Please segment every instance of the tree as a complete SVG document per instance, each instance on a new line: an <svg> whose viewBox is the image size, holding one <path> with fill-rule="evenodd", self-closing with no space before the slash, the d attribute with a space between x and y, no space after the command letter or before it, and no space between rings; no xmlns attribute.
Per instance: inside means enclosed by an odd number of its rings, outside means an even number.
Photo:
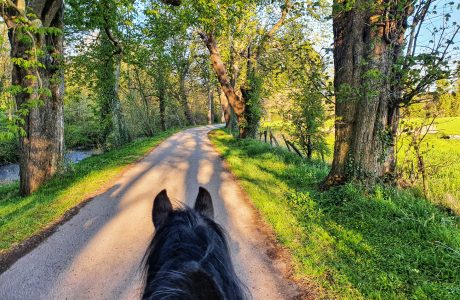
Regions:
<svg viewBox="0 0 460 300"><path fill-rule="evenodd" d="M254 13L259 5L263 6L267 4L263 1L241 1L229 3L225 0L211 2L205 9L192 0L192 5L195 14L199 16L194 25L199 28L199 34L209 52L211 63L221 87L222 92L226 95L229 103L237 117L240 137L244 138L248 136L255 137L260 117L260 98L261 80L257 71L259 60L264 52L267 43L285 22L288 12L292 5L290 0L283 1L280 9L281 15L278 21L268 29L261 29L256 26L254 21L258 16ZM232 38L243 30L247 30L247 26L253 29L252 36L246 36L247 43L242 54L232 52L236 49L231 45L230 54L232 62L230 64L231 71L230 76L221 54L218 44L219 37L226 32ZM235 69L235 61L234 56L244 57L245 61L245 81L240 87L240 92L236 88L236 79L240 71Z"/></svg>
<svg viewBox="0 0 460 300"><path fill-rule="evenodd" d="M190 106L188 99L187 82L187 78L189 74L191 65L194 54L193 48L191 45L190 38L186 32L180 32L180 30L176 30L174 35L172 37L171 55L172 65L177 75L177 78L179 89L177 97L182 106L184 115L189 125L196 125Z"/></svg>
<svg viewBox="0 0 460 300"><path fill-rule="evenodd" d="M399 119L399 110L402 105L409 105L418 94L439 79L446 76L445 64L446 60L445 54L451 43L451 36L446 43L440 42L429 54L423 53L418 54L415 50L418 33L432 1L415 1L409 0L400 2L359 0L352 3L345 1L334 1L333 18L334 40L334 65L335 71L334 86L336 102L336 115L334 156L331 171L323 184L328 186L355 179L368 182L394 177L396 165L395 142ZM404 52L406 28L410 28L407 52L404 56ZM408 20L413 13L412 23L409 27ZM454 36L459 31L455 29Z"/></svg>
<svg viewBox="0 0 460 300"><path fill-rule="evenodd" d="M279 38L279 52L268 62L276 66L273 71L279 74L277 82L274 82L275 85L282 85L286 89L288 101L285 101L280 109L286 124L287 131L294 140L302 149L308 159L312 158L314 151L324 160L324 156L328 151L325 136L324 125L326 117L326 112L327 104L331 104L330 95L330 85L327 84L328 80L326 73L326 65L323 57L313 48L310 40L304 35L303 28L303 24L296 22L292 22L283 36Z"/></svg>
<svg viewBox="0 0 460 300"><path fill-rule="evenodd" d="M217 44L214 34L201 32L200 35L207 48L209 52L212 65L214 72L215 72L221 87L221 89L225 95L229 103L237 117L239 128L240 137L246 137L245 124L246 122L244 114L245 109L246 105L242 97L237 94L235 90L230 81L229 77L227 73L226 67L222 60Z"/></svg>
<svg viewBox="0 0 460 300"><path fill-rule="evenodd" d="M104 0L98 1L76 0L71 0L67 2L69 7L67 18L70 25L69 32L76 33L96 31L99 33L97 39L86 52L90 51L96 56L89 67L96 75L97 80L95 84L99 98L101 107L100 111L103 130L107 145L120 145L126 143L130 138L124 118L119 92L122 60L125 54L123 38L120 26L128 21L129 13L133 8L133 1L128 0L120 1ZM84 57L83 63L88 63ZM79 42L85 43L85 40Z"/></svg>
<svg viewBox="0 0 460 300"><path fill-rule="evenodd" d="M150 32L152 35L152 44L158 39L163 40L163 44L167 40L170 45L168 58L174 73L176 82L178 83L178 90L176 96L183 110L184 115L188 125L197 125L191 110L190 104L188 100L188 92L187 81L192 63L192 61L195 57L195 46L192 40L192 34L187 29L188 25L183 23L181 17L174 14L166 13L164 14L149 14L150 17L149 22ZM164 31L159 37L159 31Z"/></svg>
<svg viewBox="0 0 460 300"><path fill-rule="evenodd" d="M1 10L3 18L8 27L11 46L11 58L13 63L12 78L12 90L16 102L18 118L16 120L20 128L20 194L27 195L34 191L57 171L63 156L63 93L64 93L62 64L63 40L62 36L64 5L62 0L38 1L25 1L21 0L11 1L1 1Z"/></svg>

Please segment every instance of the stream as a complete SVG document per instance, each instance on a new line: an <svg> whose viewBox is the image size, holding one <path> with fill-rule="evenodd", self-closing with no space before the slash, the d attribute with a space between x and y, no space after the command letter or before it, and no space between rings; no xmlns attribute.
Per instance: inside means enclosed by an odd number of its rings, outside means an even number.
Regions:
<svg viewBox="0 0 460 300"><path fill-rule="evenodd" d="M4 183L19 180L19 164L7 164L0 166L0 183ZM97 151L79 151L68 151L65 155L65 159L66 163L77 163L84 159L93 155L97 153Z"/></svg>

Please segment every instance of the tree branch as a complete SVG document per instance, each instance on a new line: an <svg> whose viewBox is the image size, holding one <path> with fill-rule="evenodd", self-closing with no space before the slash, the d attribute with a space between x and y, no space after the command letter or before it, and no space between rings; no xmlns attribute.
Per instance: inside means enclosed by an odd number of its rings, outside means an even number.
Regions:
<svg viewBox="0 0 460 300"><path fill-rule="evenodd" d="M8 28L12 28L14 26L14 22L10 19L14 16L10 13L5 12L4 7L5 6L11 9L17 13L22 19L23 17L23 23L30 25L30 21L27 16L25 12L25 3L21 2L24 5L17 6L13 1L9 0L0 0L2 3L3 8L1 13L2 17L5 21L8 27ZM22 6L24 6L24 9L22 9Z"/></svg>
<svg viewBox="0 0 460 300"><path fill-rule="evenodd" d="M407 48L407 52L406 56L412 56L414 55L417 42L418 34L419 36L421 26L424 21L425 17L432 2L432 0L428 0L425 4L424 6L419 9L414 17L411 27L411 30L409 42ZM416 32L417 25L419 25L417 30Z"/></svg>
<svg viewBox="0 0 460 300"><path fill-rule="evenodd" d="M160 1L166 4L174 6L178 6L181 5L181 0L162 0Z"/></svg>
<svg viewBox="0 0 460 300"><path fill-rule="evenodd" d="M103 17L105 23L103 28L108 38L113 45L116 49L113 54L122 54L124 49L123 50L123 46L120 40L114 36L112 31L109 27L109 23L106 16Z"/></svg>
<svg viewBox="0 0 460 300"><path fill-rule="evenodd" d="M262 53L265 44L268 40L272 38L275 33L279 30L285 21L287 17L289 11L292 6L292 4L290 0L285 0L285 2L283 6L282 7L281 16L280 18L267 33L263 35L261 40L258 46L254 59L256 62Z"/></svg>

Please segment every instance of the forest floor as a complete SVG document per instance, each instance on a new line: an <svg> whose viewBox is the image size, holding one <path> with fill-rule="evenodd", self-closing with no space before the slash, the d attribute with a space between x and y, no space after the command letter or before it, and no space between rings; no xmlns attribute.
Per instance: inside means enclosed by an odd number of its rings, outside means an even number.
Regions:
<svg viewBox="0 0 460 300"><path fill-rule="evenodd" d="M263 216L273 227L278 241L291 252L294 268L294 276L297 280L313 284L324 298L335 299L460 299L460 216L426 199L416 190L402 190L381 186L370 190L355 184L349 184L323 192L318 190L318 184L327 174L330 166L319 161L305 161L291 153L254 140L238 140L221 129L209 135L212 141L228 164L231 170ZM455 183L459 178L451 178Z"/></svg>
<svg viewBox="0 0 460 300"><path fill-rule="evenodd" d="M104 160L97 156L86 159L75 167L78 172L82 172L82 167L97 164L102 169L107 163L107 173L99 173L104 178L99 178L95 170L82 175L77 179L57 179L22 205L8 213L17 215L14 219L5 214L6 208L13 205L14 201L25 201L18 198L0 202L3 209L1 238L5 249L11 245L13 240L18 241L32 230L13 225L16 218L26 226L34 226L32 215L41 221L41 209L48 215L47 207L56 202L47 200L49 194L75 204L78 199L83 199L87 189L104 184L111 186L107 191L93 198L72 218L57 228L55 232L33 250L21 258L0 276L0 299L137 299L142 290L141 260L153 234L151 215L152 203L156 194L165 187L176 205L193 203L200 185L206 187L213 197L216 221L228 232L230 248L237 273L256 299L302 299L313 296L288 279L291 273L291 265L285 250L279 247L269 226L264 223L209 141L207 134L217 126L207 126L182 131L167 139L141 160L127 169L112 161L115 157L126 162L136 160L160 141L144 143L141 151L137 147L123 150L124 155L111 154ZM39 200L29 206L42 205L40 209L17 214L17 209L26 210L32 199ZM79 188L65 189L78 183ZM113 180L113 176L124 169L122 173ZM10 193L14 194L14 187L9 187ZM4 187L1 194L6 195ZM57 181L63 181L61 187Z"/></svg>

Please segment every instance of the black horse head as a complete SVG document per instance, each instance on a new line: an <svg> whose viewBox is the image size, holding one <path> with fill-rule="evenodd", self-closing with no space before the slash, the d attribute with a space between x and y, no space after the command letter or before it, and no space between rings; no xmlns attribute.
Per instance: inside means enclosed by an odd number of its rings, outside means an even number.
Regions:
<svg viewBox="0 0 460 300"><path fill-rule="evenodd" d="M200 186L198 195L193 209L185 208L174 210L165 189L155 197L152 213L152 217L156 232L144 258L146 279L143 299L183 299L187 300L210 299L247 299L245 289L235 273L231 260L225 235L221 227L213 221L214 214L211 196L207 190Z"/></svg>

